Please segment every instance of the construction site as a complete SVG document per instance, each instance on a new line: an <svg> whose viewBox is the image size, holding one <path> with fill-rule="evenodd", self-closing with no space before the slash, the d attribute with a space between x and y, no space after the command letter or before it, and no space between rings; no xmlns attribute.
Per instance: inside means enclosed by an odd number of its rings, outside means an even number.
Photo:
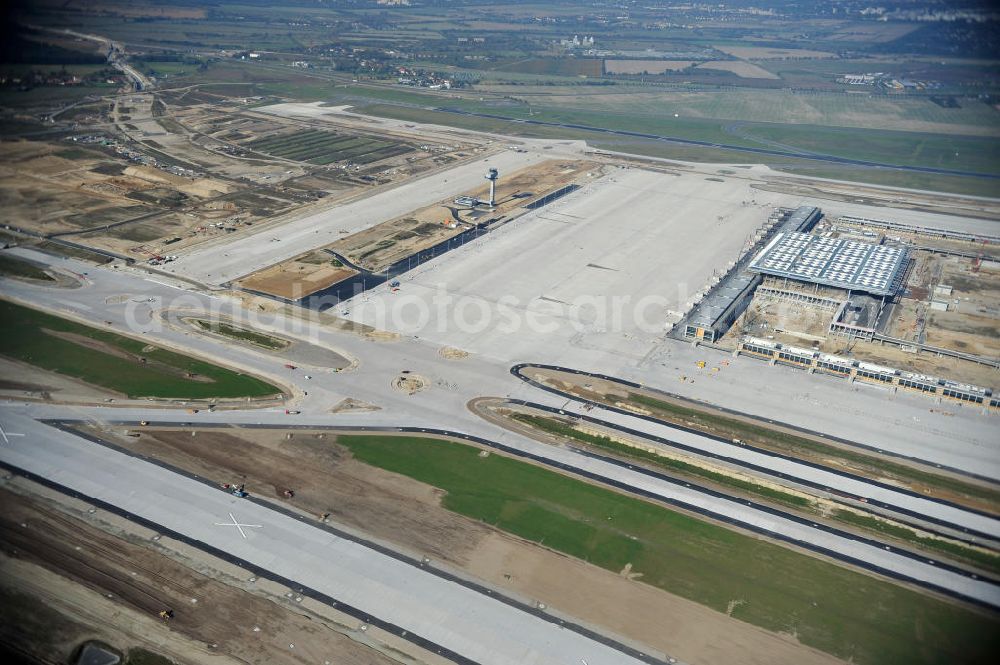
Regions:
<svg viewBox="0 0 1000 665"><path fill-rule="evenodd" d="M474 145L459 142L437 143L416 136L368 132L351 123L327 123L323 130L303 130L300 120L254 111L251 100L218 96L194 90L153 94L137 93L120 97L101 109L101 127L86 131L52 133L44 140L6 141L0 159L0 199L20 233L71 248L94 250L105 258L164 265L181 252L201 244L248 233L319 205L326 206L475 155Z"/></svg>
<svg viewBox="0 0 1000 665"><path fill-rule="evenodd" d="M600 171L600 165L590 162L552 160L540 163L510 174L500 174L493 168L484 177L495 187L493 192L488 185L463 193L452 200L425 207L347 237L331 245L329 249L343 255L353 263L373 272L383 271L388 266L478 226L487 228L512 219L530 209L531 204L558 189L573 184L577 180L595 177Z"/></svg>
<svg viewBox="0 0 1000 665"><path fill-rule="evenodd" d="M992 395L1000 374L1000 238L961 232L951 232L846 215L820 221L809 234L779 237L755 257L747 269L758 276L751 302L720 341L723 346L780 363L994 407L998 404Z"/></svg>
<svg viewBox="0 0 1000 665"><path fill-rule="evenodd" d="M369 277L365 284L375 286L390 277L397 276L440 254L489 232L517 218L554 193L568 190L598 176L602 171L601 165L590 162L568 162L553 160L541 162L502 177L497 168L488 169L483 176L489 184L355 232L346 234L334 243L246 276L233 283L239 288L292 301L297 301L363 273Z"/></svg>

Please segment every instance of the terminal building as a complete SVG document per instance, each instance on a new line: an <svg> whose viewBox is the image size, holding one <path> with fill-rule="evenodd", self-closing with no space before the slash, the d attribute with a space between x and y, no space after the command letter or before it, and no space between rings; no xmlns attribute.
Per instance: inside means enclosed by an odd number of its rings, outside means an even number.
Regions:
<svg viewBox="0 0 1000 665"><path fill-rule="evenodd" d="M784 278L791 281L841 289L851 292L862 292L885 298L893 296L902 289L908 264L908 251L904 248L881 245L841 238L826 237L797 232L779 234L747 266L750 272Z"/></svg>
<svg viewBox="0 0 1000 665"><path fill-rule="evenodd" d="M766 290L784 298L839 309L831 327L832 333L869 338L875 334L875 324L885 307L903 288L910 262L909 252L906 248L808 233L823 215L817 207L802 206L794 211L770 234L765 246L725 277L689 315L684 330L684 338L715 342L723 336L749 305L762 282L767 278Z"/></svg>
<svg viewBox="0 0 1000 665"><path fill-rule="evenodd" d="M1000 399L988 388L901 370L894 368L820 352L814 349L793 346L769 340L746 336L741 339L736 353L766 360L772 363L801 368L813 372L828 374L856 381L918 392L939 397L943 400L947 400L982 406L992 410L1000 410Z"/></svg>
<svg viewBox="0 0 1000 665"><path fill-rule="evenodd" d="M683 331L684 338L712 342L721 338L748 306L762 280L761 274L748 270L745 261L740 261L692 311L688 316ZM772 230L780 235L791 233L803 233L812 229L822 216L821 209L810 206L802 206L787 214Z"/></svg>

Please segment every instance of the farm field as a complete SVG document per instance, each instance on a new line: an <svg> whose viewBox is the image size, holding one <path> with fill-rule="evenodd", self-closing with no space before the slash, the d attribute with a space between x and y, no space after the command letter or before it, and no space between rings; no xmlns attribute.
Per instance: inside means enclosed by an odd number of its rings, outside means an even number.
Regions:
<svg viewBox="0 0 1000 665"><path fill-rule="evenodd" d="M790 158L773 159L763 155L754 155L722 148L710 148L687 146L637 138L613 137L601 133L580 129L521 124L514 118L488 118L455 114L442 111L385 104L368 104L354 108L359 113L411 122L429 123L479 131L492 132L528 138L569 139L585 140L591 147L643 156L699 162L712 162L733 164L764 163L782 172L870 184L980 196L996 196L996 185L992 181L966 177L924 173L902 172L831 164ZM707 140L737 144L742 141L719 131L708 133L702 127L695 135ZM722 126L715 122L717 130Z"/></svg>
<svg viewBox="0 0 1000 665"><path fill-rule="evenodd" d="M494 65L491 69L499 71L506 71L530 74L536 74L566 76L600 77L603 73L602 60L598 59L533 58L532 58L530 59L522 60Z"/></svg>
<svg viewBox="0 0 1000 665"><path fill-rule="evenodd" d="M605 59L605 71L609 74L658 74L670 71L681 71L693 65L696 61L684 60L670 61L665 60Z"/></svg>
<svg viewBox="0 0 1000 665"><path fill-rule="evenodd" d="M639 109L619 112L582 110L571 107L555 107L536 103L531 106L530 117L537 121L570 124L647 133L668 137L724 143L731 145L827 155L909 166L927 166L990 173L1000 173L1000 137L955 136L896 131L863 130L834 127L799 126L742 122L738 123L685 116L664 118L662 114L646 113ZM745 155L735 161L747 163L768 162L787 163L788 158L763 155ZM515 107L485 111L514 118L529 117L527 109Z"/></svg>
<svg viewBox="0 0 1000 665"><path fill-rule="evenodd" d="M814 59L835 58L837 54L829 52L805 49L789 49L776 47L715 45L716 49L738 58L753 60L783 59Z"/></svg>
<svg viewBox="0 0 1000 665"><path fill-rule="evenodd" d="M744 61L708 61L697 66L701 69L710 69L731 72L742 78L772 79L776 80L781 78L766 69L752 63Z"/></svg>
<svg viewBox="0 0 1000 665"><path fill-rule="evenodd" d="M608 570L641 573L642 583L662 588L769 630L794 634L800 642L857 663L929 663L942 661L990 662L996 639L996 619L754 538L497 454L481 456L477 447L424 437L338 436L337 443L348 448L357 460L444 490L444 507Z"/></svg>
<svg viewBox="0 0 1000 665"><path fill-rule="evenodd" d="M141 341L81 324L8 302L0 301L0 354L136 398L145 397L172 399L258 398L279 395L280 389L259 379L209 363L166 350L147 346Z"/></svg>

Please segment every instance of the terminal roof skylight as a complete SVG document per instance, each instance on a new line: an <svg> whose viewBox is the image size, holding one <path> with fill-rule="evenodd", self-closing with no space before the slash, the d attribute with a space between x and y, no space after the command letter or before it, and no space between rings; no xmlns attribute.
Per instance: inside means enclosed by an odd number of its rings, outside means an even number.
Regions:
<svg viewBox="0 0 1000 665"><path fill-rule="evenodd" d="M830 238L801 233L779 233L771 243L755 257L749 266L750 271L828 286L880 295L894 294L902 285L908 255L904 249L839 238Z"/></svg>

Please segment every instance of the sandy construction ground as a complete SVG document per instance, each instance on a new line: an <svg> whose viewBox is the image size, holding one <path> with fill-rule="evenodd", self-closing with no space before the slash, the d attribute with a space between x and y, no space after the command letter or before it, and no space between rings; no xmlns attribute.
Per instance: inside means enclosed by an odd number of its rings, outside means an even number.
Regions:
<svg viewBox="0 0 1000 665"><path fill-rule="evenodd" d="M3 628L0 632L0 640L46 658L46 662L69 662L72 651L84 641L97 638L123 652L138 646L185 663L312 663L325 661L356 665L397 662L363 642L364 636L352 639L346 626L331 625L281 597L267 598L258 590L239 588L244 579L221 580L202 565L207 555L183 563L168 556L158 542L132 534L115 535L70 514L71 506L55 506L50 499L4 491L0 492L5 508L0 524L6 551L0 559ZM164 609L174 610L174 619L167 622L157 616Z"/></svg>
<svg viewBox="0 0 1000 665"><path fill-rule="evenodd" d="M662 335L671 311L683 310L719 269L738 258L750 233L762 223L775 205L795 206L799 200L751 191L746 180L707 179L701 175L672 175L640 170L619 169L571 194L521 218L471 244L451 252L403 276L401 292L388 295L378 289L368 302L352 302L351 318L376 325L381 311L390 313L384 319L388 328L477 353L491 354L503 349L503 357L544 357L545 349L555 350L566 345L617 352L627 349L640 356ZM437 297L455 297L454 307L439 307ZM420 325L420 308L428 310L426 325Z"/></svg>
<svg viewBox="0 0 1000 665"><path fill-rule="evenodd" d="M242 237L222 247L216 245L200 247L164 267L167 271L210 285L219 285L317 248L329 245L344 236L355 233L418 208L432 204L478 186L488 168L498 168L501 173L510 172L544 160L548 156L540 152L517 152L505 150L489 157L433 174L376 194L371 197L336 206L294 219L278 227L272 225L258 233Z"/></svg>
<svg viewBox="0 0 1000 665"><path fill-rule="evenodd" d="M485 206L479 206L476 210L453 203L454 197L381 224L335 242L330 248L345 256L354 264L376 272L397 261L412 255L467 230L477 223L514 216L524 212L523 205L599 169L599 165L593 162L573 160L549 160L509 174L502 174L496 189L496 207L491 210ZM489 199L489 186L481 186L461 194L482 200Z"/></svg>
<svg viewBox="0 0 1000 665"><path fill-rule="evenodd" d="M289 300L296 300L333 285L356 274L354 270L335 263L334 257L326 253L317 251L271 267L256 273L238 282L238 287L280 297Z"/></svg>

